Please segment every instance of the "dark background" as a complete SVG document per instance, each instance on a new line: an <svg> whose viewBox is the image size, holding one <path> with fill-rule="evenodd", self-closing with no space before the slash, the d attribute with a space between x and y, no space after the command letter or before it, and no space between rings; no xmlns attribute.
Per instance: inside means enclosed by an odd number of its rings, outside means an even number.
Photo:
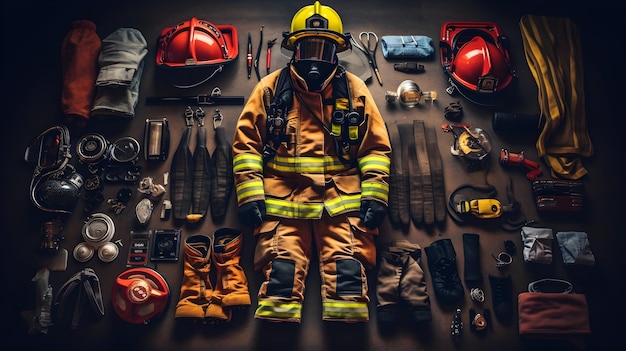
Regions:
<svg viewBox="0 0 626 351"><path fill-rule="evenodd" d="M32 206L28 195L33 166L23 163L23 153L30 140L52 124L65 123L60 108L61 68L61 45L73 19L93 20L102 39L121 26L139 29L149 44L135 119L128 121L91 121L85 129L70 128L73 143L87 132L98 132L111 141L127 135L141 140L145 118L169 118L173 149L177 144L184 125L183 107L145 106L146 96L208 94L217 85L225 95L249 95L257 78L246 79L245 53L247 32L251 33L256 53L260 25L265 26L261 68L265 62L265 43L289 29L291 17L309 1L69 1L49 2L3 1L3 129L2 148L4 155L2 202L3 246L3 335L0 342L4 349L43 347L51 349L220 350L511 350L570 349L561 343L526 341L518 336L516 322L504 324L494 319L493 330L481 337L469 332L468 310L475 307L468 295L462 308L466 328L458 343L448 335L454 309L442 306L431 296L433 319L428 326L416 326L405 317L386 330L375 323L375 272L370 272L370 322L363 324L322 323L319 275L315 261L311 264L301 325L266 323L253 319L256 295L262 277L252 267L254 236L236 220L236 203L232 197L226 220L214 224L210 218L195 226L183 225L183 237L198 233L211 235L219 227L243 228L245 236L242 262L250 284L253 307L235 313L231 322L223 325L188 325L173 320L182 274L182 263L160 263L156 268L167 280L171 290L170 306L161 316L147 325L129 325L114 313L109 296L115 277L124 271L130 230L134 229L134 206L141 197L135 193L128 209L113 218L117 227L114 239L123 241L119 257L108 265L95 258L81 265L70 256L67 271L52 272L49 279L56 291L71 275L86 267L94 268L101 280L106 312L102 319L93 319L87 306L79 329L71 332L66 324L52 326L48 335L29 335L19 312L35 308L35 290L30 280L45 261L39 249L41 223L51 217ZM462 273L462 232L480 233L482 274L512 275L515 302L517 294L526 290L529 282L550 276L571 280L575 291L588 295L592 333L586 344L588 350L610 350L621 344L624 276L621 259L625 234L621 226L623 185L622 181L623 53L622 2L604 0L579 3L564 1L367 1L351 2L322 2L339 12L346 32L375 31L378 35L411 34L431 36L437 50L440 28L445 21L489 21L498 23L511 40L511 58L519 76L509 101L497 109L476 106L460 97L445 94L446 83L437 52L432 60L422 61L427 71L417 76L393 71L393 63L384 59L379 48L377 57L384 82L382 88L375 80L368 83L385 120L406 123L418 118L437 131L443 122L443 107L460 98L465 110L464 122L485 129L491 135L494 149L524 150L528 159L537 160L533 135L499 135L490 130L493 111L538 114L537 88L525 61L519 25L520 16L527 14L565 16L575 20L581 31L588 129L596 153L583 161L590 173L584 178L587 194L585 211L580 215L540 217L534 208L530 186L522 170L501 168L493 155L487 181L496 186L503 201L508 178L512 178L524 213L539 226L560 230L587 231L597 261L594 267L564 267L558 251L553 264L539 267L522 262L520 235L483 224L459 226L449 218L444 226L428 228L411 226L408 230L395 229L385 220L378 242L405 238L423 247L440 238L452 238ZM182 91L169 85L155 68L156 39L162 30L194 16L219 24L234 24L239 32L239 58L204 86ZM423 90L436 90L440 95L434 105L424 104L409 110L385 103L384 92L393 91L405 79L414 79ZM483 184L483 173L467 173L462 163L449 154L452 136L438 132L439 149L442 154L447 192L464 183ZM63 247L70 252L81 239L81 229L86 217L80 205L65 223ZM502 272L497 269L491 256L503 250L503 240L513 240L519 249L512 265ZM223 106L224 124L231 138L241 106ZM169 161L149 166L141 159L146 174L161 181L163 172L169 169ZM160 203L148 227L154 229L173 229L174 223L159 220ZM283 66L287 61L276 44L272 59L273 69ZM105 198L113 197L120 186L105 186ZM487 301L477 309L491 308L490 290L486 284ZM542 163L545 178L550 177L547 167ZM432 282L424 261L427 283ZM213 108L206 108L208 118L213 115ZM98 211L107 212L106 203Z"/></svg>

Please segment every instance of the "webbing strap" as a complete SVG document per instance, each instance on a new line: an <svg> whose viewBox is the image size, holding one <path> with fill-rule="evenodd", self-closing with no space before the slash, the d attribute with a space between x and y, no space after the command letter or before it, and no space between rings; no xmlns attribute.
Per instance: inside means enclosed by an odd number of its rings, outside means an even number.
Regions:
<svg viewBox="0 0 626 351"><path fill-rule="evenodd" d="M214 219L220 219L224 217L226 211L234 183L233 172L233 160L231 143L227 139L224 127L220 126L215 128L215 136L216 148L213 153L211 161L212 174L211 197L211 214Z"/></svg>
<svg viewBox="0 0 626 351"><path fill-rule="evenodd" d="M193 158L189 148L189 144L191 133L191 127L187 127L184 131L177 149L173 157L171 168L171 182L173 209L173 215L175 219L186 219L191 206L192 199L193 167Z"/></svg>
<svg viewBox="0 0 626 351"><path fill-rule="evenodd" d="M434 128L425 128L425 132L428 154L431 169L433 198L433 204L435 216L435 220L438 222L443 222L446 218L446 201L444 180L443 165L441 154L438 147L436 129Z"/></svg>
<svg viewBox="0 0 626 351"><path fill-rule="evenodd" d="M408 162L405 162L406 157L404 155L397 123L391 125L387 125L387 129L392 147L392 155L389 183L389 219L394 224L406 226L410 223L408 196L409 183L408 170Z"/></svg>
<svg viewBox="0 0 626 351"><path fill-rule="evenodd" d="M197 141L193 156L193 163L194 167L193 174L192 201L192 213L203 217L206 215L209 204L211 181L211 174L209 166L211 161L206 145L206 130L204 126L198 126L197 135L196 134Z"/></svg>
<svg viewBox="0 0 626 351"><path fill-rule="evenodd" d="M550 167L553 176L569 179L579 179L588 172L582 164L581 157L590 157L593 153L593 147L587 131L585 110L583 61L579 31L575 24L568 18L525 15L520 20L519 24L521 31L527 63L538 87L538 97L541 115L545 118L544 126L536 143L538 155L544 159Z"/></svg>
<svg viewBox="0 0 626 351"><path fill-rule="evenodd" d="M417 158L413 127L413 123L409 124L401 123L403 124L398 124L399 132L401 138L403 150L407 151L402 155L407 159L409 171L409 176L410 212L410 217L415 225L419 225L423 223L424 216L423 205L423 198L422 179L419 164Z"/></svg>
<svg viewBox="0 0 626 351"><path fill-rule="evenodd" d="M413 129L416 151L417 159L419 166L422 182L423 210L423 222L428 225L434 223L434 208L433 185L431 175L431 169L428 154L425 133L425 126L423 120L413 120Z"/></svg>
<svg viewBox="0 0 626 351"><path fill-rule="evenodd" d="M99 279L94 270L90 268L85 268L68 279L59 290L54 303L58 306L57 314L61 317L71 296L75 293L76 297L71 325L71 329L75 329L78 327L82 310L82 299L86 296L93 310L101 316L104 316L104 306Z"/></svg>

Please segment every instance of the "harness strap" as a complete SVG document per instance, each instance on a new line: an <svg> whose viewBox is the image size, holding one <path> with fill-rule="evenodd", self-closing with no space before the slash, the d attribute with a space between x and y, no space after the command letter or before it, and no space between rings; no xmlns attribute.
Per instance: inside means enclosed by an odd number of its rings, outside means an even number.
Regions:
<svg viewBox="0 0 626 351"><path fill-rule="evenodd" d="M433 186L431 174L431 169L429 160L425 134L425 125L423 120L413 120L413 130L416 149L417 159L419 166L422 182L423 210L423 222L428 225L434 223L434 203Z"/></svg>
<svg viewBox="0 0 626 351"><path fill-rule="evenodd" d="M406 226L410 223L409 210L408 194L409 184L408 165L405 161L406 157L403 153L403 150L397 123L395 121L393 125L387 125L387 129L392 147L392 155L389 183L389 218L392 223Z"/></svg>
<svg viewBox="0 0 626 351"><path fill-rule="evenodd" d="M191 118L193 118L193 111L186 109L187 128L183 132L180 142L173 157L171 167L171 182L173 209L173 214L175 219L186 219L189 211L191 207L192 199L193 171L193 157L189 148L192 126Z"/></svg>
<svg viewBox="0 0 626 351"><path fill-rule="evenodd" d="M410 214L412 221L417 225L422 224L424 219L423 186L419 163L417 157L415 141L413 128L413 124L403 123L398 125L399 132L402 142L403 156L407 159L409 172L409 176Z"/></svg>
<svg viewBox="0 0 626 351"><path fill-rule="evenodd" d="M430 167L431 167L433 197L433 205L435 216L435 221L442 222L446 220L446 203L444 179L443 164L441 154L439 151L437 140L437 134L435 128L425 128L425 132L428 154Z"/></svg>
<svg viewBox="0 0 626 351"><path fill-rule="evenodd" d="M227 139L225 128L220 125L215 127L215 140L216 146L211 159L212 176L211 195L211 214L214 219L220 219L224 217L227 209L232 189L234 184L233 171L233 160L231 143Z"/></svg>
<svg viewBox="0 0 626 351"><path fill-rule="evenodd" d="M99 279L94 270L90 268L86 268L75 274L67 281L63 285L59 290L55 302L58 307L58 316L63 315L65 308L76 289L76 298L74 306L71 329L76 329L79 323L81 314L84 295L86 296L94 312L104 317L104 308Z"/></svg>
<svg viewBox="0 0 626 351"><path fill-rule="evenodd" d="M206 144L207 144L206 129L204 125L205 112L199 107L195 112L195 117L198 121L198 127L196 136L197 140L193 156L193 168L192 204L191 211L194 216L187 219L198 220L206 215L209 204L210 196L211 178L210 165L211 161Z"/></svg>

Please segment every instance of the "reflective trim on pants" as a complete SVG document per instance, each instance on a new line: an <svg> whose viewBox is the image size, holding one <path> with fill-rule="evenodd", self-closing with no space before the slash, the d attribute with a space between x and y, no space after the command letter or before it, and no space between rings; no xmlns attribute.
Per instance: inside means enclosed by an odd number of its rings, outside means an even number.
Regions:
<svg viewBox="0 0 626 351"><path fill-rule="evenodd" d="M369 314L367 302L350 301L336 300L323 301L323 320L353 321L369 321Z"/></svg>
<svg viewBox="0 0 626 351"><path fill-rule="evenodd" d="M300 322L302 305L298 302L287 302L263 300L258 302L258 305L255 314L255 318L263 319Z"/></svg>

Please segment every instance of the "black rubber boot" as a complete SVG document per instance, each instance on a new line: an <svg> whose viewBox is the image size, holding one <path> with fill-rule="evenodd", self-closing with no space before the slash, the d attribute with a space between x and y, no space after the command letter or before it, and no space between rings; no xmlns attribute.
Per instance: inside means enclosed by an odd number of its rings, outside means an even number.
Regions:
<svg viewBox="0 0 626 351"><path fill-rule="evenodd" d="M454 304L463 299L464 290L462 284L458 275L458 271L456 261L456 255L451 239L441 239L432 243L424 249L428 259L428 265L431 276L433 289L436 297L439 302L447 305Z"/></svg>
<svg viewBox="0 0 626 351"><path fill-rule="evenodd" d="M513 314L512 282L511 276L499 277L489 275L490 286L491 284L493 310L496 316L502 323L510 320Z"/></svg>

